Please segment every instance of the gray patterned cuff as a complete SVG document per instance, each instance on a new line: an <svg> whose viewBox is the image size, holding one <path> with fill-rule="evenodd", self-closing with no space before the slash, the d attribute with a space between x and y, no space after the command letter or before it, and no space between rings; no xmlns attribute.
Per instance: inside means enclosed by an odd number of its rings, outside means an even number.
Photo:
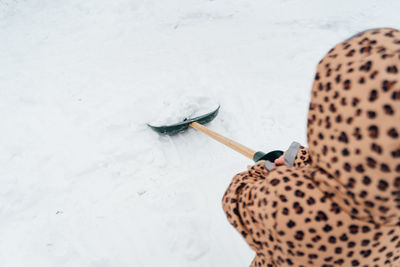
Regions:
<svg viewBox="0 0 400 267"><path fill-rule="evenodd" d="M264 162L264 164L268 171L270 171L275 167L274 163L268 160Z"/></svg>
<svg viewBox="0 0 400 267"><path fill-rule="evenodd" d="M292 142L292 143L286 152L284 159L285 159L285 165L292 166L294 165L294 162L299 149L301 145L297 142Z"/></svg>

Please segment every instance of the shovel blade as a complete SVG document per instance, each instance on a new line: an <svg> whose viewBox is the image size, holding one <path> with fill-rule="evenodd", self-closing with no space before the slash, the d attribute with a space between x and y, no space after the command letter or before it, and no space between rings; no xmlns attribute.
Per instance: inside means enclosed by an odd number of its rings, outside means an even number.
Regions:
<svg viewBox="0 0 400 267"><path fill-rule="evenodd" d="M155 131L161 134L174 135L180 132L182 132L188 129L190 123L195 122L202 124L205 124L213 120L218 114L220 106L218 106L215 110L211 112L201 116L186 120L182 122L170 125L160 126L154 126L149 124L147 125Z"/></svg>

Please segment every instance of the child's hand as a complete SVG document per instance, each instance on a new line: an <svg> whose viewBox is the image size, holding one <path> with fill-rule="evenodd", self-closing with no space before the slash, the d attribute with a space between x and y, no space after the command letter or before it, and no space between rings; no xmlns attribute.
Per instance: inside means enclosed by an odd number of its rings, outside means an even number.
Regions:
<svg viewBox="0 0 400 267"><path fill-rule="evenodd" d="M275 166L279 166L284 165L284 157L286 153L286 151L283 155L276 159L275 160L274 162Z"/></svg>

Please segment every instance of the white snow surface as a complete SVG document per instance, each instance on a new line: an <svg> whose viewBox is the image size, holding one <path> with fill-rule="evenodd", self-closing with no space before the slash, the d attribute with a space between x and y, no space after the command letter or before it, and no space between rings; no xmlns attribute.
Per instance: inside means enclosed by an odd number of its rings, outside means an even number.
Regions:
<svg viewBox="0 0 400 267"><path fill-rule="evenodd" d="M257 150L285 149L293 139L306 144L306 117L311 86L318 61L334 44L362 30L384 26L399 27L400 1L358 0L351 1L291 0L112 0L0 0L0 267L49 267L214 266L248 266L254 255L242 238L228 223L222 210L221 199L234 174L244 170L251 161L192 129L172 137L158 135L145 124L157 116L157 109L165 100L188 94L199 94L216 100L222 105L218 117L208 125L212 129Z"/></svg>
<svg viewBox="0 0 400 267"><path fill-rule="evenodd" d="M195 119L201 116L206 115L216 110L220 106L216 100L206 96L190 95L183 96L175 96L171 97L171 99L164 101L160 107L155 108L156 110L157 118L148 123L153 126L168 126L186 121L186 120Z"/></svg>

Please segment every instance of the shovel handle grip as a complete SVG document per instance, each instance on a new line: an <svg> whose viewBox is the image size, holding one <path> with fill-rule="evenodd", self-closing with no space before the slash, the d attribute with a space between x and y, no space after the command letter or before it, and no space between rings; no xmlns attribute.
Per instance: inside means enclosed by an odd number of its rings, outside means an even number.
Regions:
<svg viewBox="0 0 400 267"><path fill-rule="evenodd" d="M242 154L243 155L253 160L254 154L257 152L245 146L230 139L215 132L200 124L196 122L193 122L189 124L189 126L198 130L219 142Z"/></svg>

